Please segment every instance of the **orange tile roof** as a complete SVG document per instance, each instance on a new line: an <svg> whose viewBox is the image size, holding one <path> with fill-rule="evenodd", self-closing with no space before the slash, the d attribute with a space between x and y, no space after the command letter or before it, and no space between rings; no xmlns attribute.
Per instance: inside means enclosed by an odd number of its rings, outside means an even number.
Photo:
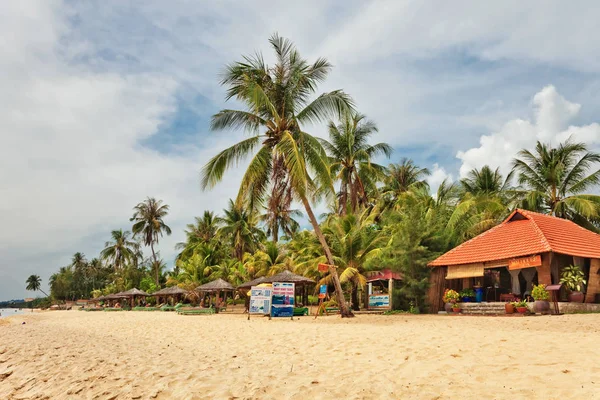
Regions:
<svg viewBox="0 0 600 400"><path fill-rule="evenodd" d="M431 262L429 266L444 266L495 261L548 252L554 252L568 255L589 258L600 258L600 235L590 231L568 220L529 211L517 209L503 222L495 227L465 242Z"/></svg>

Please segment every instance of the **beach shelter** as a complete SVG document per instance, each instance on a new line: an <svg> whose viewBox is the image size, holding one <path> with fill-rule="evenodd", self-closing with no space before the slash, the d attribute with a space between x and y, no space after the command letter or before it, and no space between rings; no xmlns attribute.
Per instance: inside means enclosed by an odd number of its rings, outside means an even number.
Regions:
<svg viewBox="0 0 600 400"><path fill-rule="evenodd" d="M171 287L165 288L158 291L150 295L157 297L157 303L160 304L160 300L163 296L166 300L170 298L178 298L182 297L189 292L177 286L173 286Z"/></svg>
<svg viewBox="0 0 600 400"><path fill-rule="evenodd" d="M600 235L586 229L568 220L517 208L502 223L463 243L429 263L431 271L428 301L432 312L437 312L445 307L442 301L444 290L448 288L456 290L474 289L480 291L482 300L489 302L503 302L512 297L525 297L530 294L534 283L549 285L560 284L561 270L570 265L575 265L581 268L587 282L585 289L585 303L592 303L600 293Z"/></svg>
<svg viewBox="0 0 600 400"><path fill-rule="evenodd" d="M245 300L245 308L246 312L249 308L250 298L250 292L252 287L254 286L258 286L264 284L265 282L266 277L260 277L253 280L244 283L238 286L237 288L242 295L244 296Z"/></svg>
<svg viewBox="0 0 600 400"><path fill-rule="evenodd" d="M224 294L223 303L227 302L226 301L226 295L228 291L232 293L236 290L230 283L220 278L200 286L195 289L197 291L203 293L208 293L211 298L213 293L217 293L216 294L217 301L220 297L220 293L223 292ZM217 302L215 301L216 306L215 310L217 313L219 308ZM212 299L210 299L211 303L212 305Z"/></svg>
<svg viewBox="0 0 600 400"><path fill-rule="evenodd" d="M129 298L130 300L131 307L134 307L135 298L144 297L148 297L151 295L149 294L136 288L132 288L132 289L122 292L115 294L123 298Z"/></svg>
<svg viewBox="0 0 600 400"><path fill-rule="evenodd" d="M315 284L315 281L309 278L299 275L295 274L288 270L286 270L270 277L266 277L263 283L271 283L276 282L295 283L296 297L298 292L298 288L303 288L301 289L302 297L303 301L301 302L306 306L308 303L308 286Z"/></svg>

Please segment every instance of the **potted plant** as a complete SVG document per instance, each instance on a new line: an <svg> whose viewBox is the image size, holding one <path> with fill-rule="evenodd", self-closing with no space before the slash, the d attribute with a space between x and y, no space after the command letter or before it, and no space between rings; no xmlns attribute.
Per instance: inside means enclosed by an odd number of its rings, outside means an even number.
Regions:
<svg viewBox="0 0 600 400"><path fill-rule="evenodd" d="M561 275L560 283L564 285L569 292L568 297L568 301L571 302L582 303L584 299L584 295L582 291L583 287L586 283L585 276L581 268L581 267L572 265L564 268Z"/></svg>
<svg viewBox="0 0 600 400"><path fill-rule="evenodd" d="M454 314L457 314L461 312L461 308L459 304L458 303L454 303L452 306L452 310Z"/></svg>
<svg viewBox="0 0 600 400"><path fill-rule="evenodd" d="M449 313L452 310L453 304L457 303L460 298L460 297L459 293L451 289L446 289L443 296L443 300L445 303L445 311Z"/></svg>
<svg viewBox="0 0 600 400"><path fill-rule="evenodd" d="M460 297L461 297L463 302L470 302L475 297L475 293L473 289L469 288L468 288L461 290Z"/></svg>
<svg viewBox="0 0 600 400"><path fill-rule="evenodd" d="M521 314L525 314L528 310L527 302L525 300L521 300L519 301L513 302L514 307L516 308L517 312Z"/></svg>
<svg viewBox="0 0 600 400"><path fill-rule="evenodd" d="M532 292L532 296L535 300L533 308L535 313L545 314L549 313L550 308L549 299L549 292L545 289L546 285L542 284L534 285Z"/></svg>
<svg viewBox="0 0 600 400"><path fill-rule="evenodd" d="M505 304L505 310L506 314L513 314L515 311L515 307L513 303L512 302L508 302L506 303Z"/></svg>

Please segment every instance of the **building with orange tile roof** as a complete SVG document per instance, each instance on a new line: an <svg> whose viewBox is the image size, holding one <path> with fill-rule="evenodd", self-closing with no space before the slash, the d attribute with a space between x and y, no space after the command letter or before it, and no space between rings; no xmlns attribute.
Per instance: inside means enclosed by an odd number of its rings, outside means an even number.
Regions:
<svg viewBox="0 0 600 400"><path fill-rule="evenodd" d="M584 302L594 302L596 297L600 292L600 236L568 220L529 211L516 209L505 221L493 228L465 242L431 262L428 266L433 267L429 296L429 301L435 311L441 308L441 298L446 288L459 289L470 288L477 284L486 288L489 296L490 275L498 275L506 288L515 295L527 294L535 281L549 285L559 283L561 269L569 265L579 265L584 271L588 283ZM497 286L501 283L494 283L494 296L497 297Z"/></svg>

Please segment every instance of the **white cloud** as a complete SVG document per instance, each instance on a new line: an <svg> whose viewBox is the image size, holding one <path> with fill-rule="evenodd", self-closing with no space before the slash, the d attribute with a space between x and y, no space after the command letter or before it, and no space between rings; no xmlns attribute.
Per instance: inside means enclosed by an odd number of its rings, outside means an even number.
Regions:
<svg viewBox="0 0 600 400"><path fill-rule="evenodd" d="M179 83L158 73L120 74L94 71L67 63L62 55L64 47L60 36L68 32L64 14L60 14L53 3L40 2L34 7L28 2L15 4L4 11L13 36L0 47L0 83L8 96L0 96L0 182L0 211L3 216L3 228L0 232L1 274L23 283L27 274L38 273L46 283L50 274L66 263L73 252L83 251L90 257L96 256L112 229L129 228L132 207L148 195L162 199L172 207L167 222L174 230L173 237L163 239L159 248L167 260L173 259L173 243L182 240L184 225L204 209L221 210L238 185L240 172L229 173L227 181L209 194L201 193L199 187L199 172L202 166L217 150L238 139L236 135L215 137L208 146L190 146L180 155L166 155L142 146L141 141L155 135L164 119L175 111L174 95ZM3 297L17 296L24 291L3 277L0 291Z"/></svg>
<svg viewBox="0 0 600 400"><path fill-rule="evenodd" d="M558 93L554 86L550 85L545 87L533 97L533 120L516 119L509 121L498 131L480 138L480 146L464 151L458 151L457 156L462 162L460 169L460 176L464 177L472 169L488 165L493 168L499 167L505 175L510 171L512 160L520 149L532 149L538 141L555 145L564 141L571 137L576 141L582 141L595 148L600 144L600 125L596 123L580 126L571 126L567 125L577 116L581 109L581 105L570 102Z"/></svg>
<svg viewBox="0 0 600 400"><path fill-rule="evenodd" d="M427 181L429 184L431 192L435 194L437 190L444 180L447 180L448 184L453 182L453 178L452 174L448 173L445 168L440 166L438 163L434 163L430 175L427 179Z"/></svg>

